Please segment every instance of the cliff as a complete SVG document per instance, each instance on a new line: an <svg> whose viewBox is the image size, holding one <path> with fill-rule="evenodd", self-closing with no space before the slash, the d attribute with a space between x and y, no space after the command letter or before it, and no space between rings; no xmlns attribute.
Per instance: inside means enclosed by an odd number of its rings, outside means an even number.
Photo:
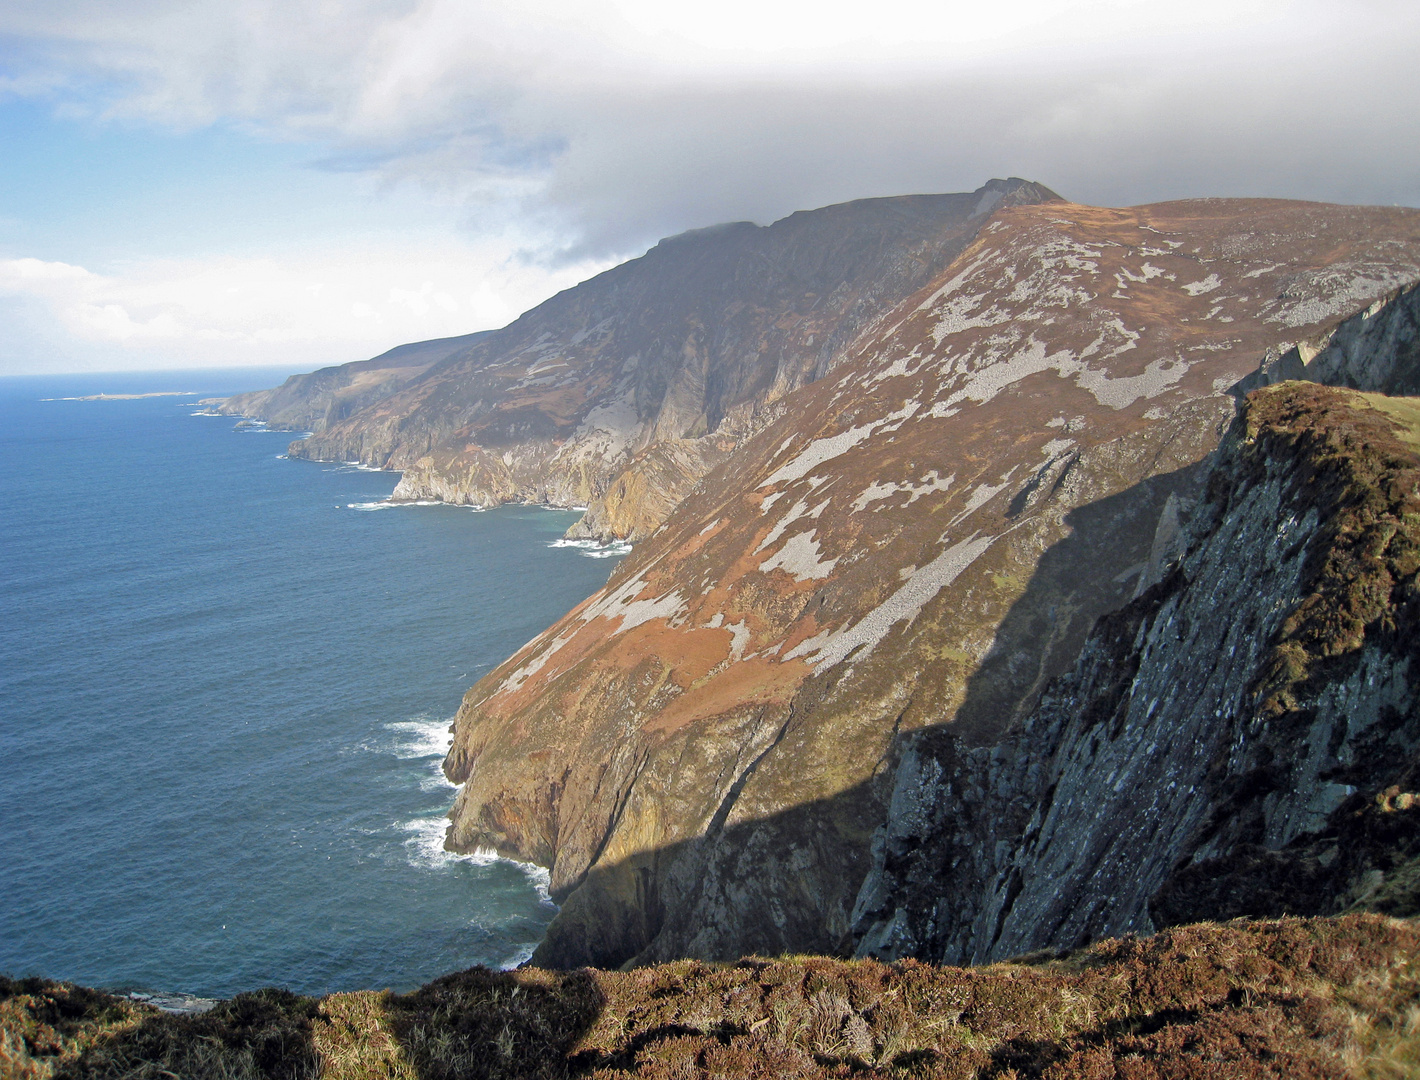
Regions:
<svg viewBox="0 0 1420 1080"><path fill-rule="evenodd" d="M291 445L291 456L358 462L404 472L394 497L489 505L514 500L590 507L573 535L640 539L710 469L777 414L777 404L786 394L834 369L868 325L942 271L1000 207L1058 198L1039 184L995 179L973 193L864 200L792 215L765 228L744 221L667 238L644 255L557 295L501 330L454 340L461 346L419 371L394 368L394 355L301 378L278 391L233 400L226 407L316 431L314 437ZM354 387L378 380L378 387L357 398Z"/></svg>
<svg viewBox="0 0 1420 1080"><path fill-rule="evenodd" d="M859 952L974 962L1205 918L1375 910L1404 915L1420 914L1420 697L1420 402L1293 381L1254 390L1229 432L1186 529L1165 517L1150 572L1138 597L1099 622L1072 670L1054 683L1019 727L994 744L944 727L923 735L903 755L875 860L855 910ZM1292 373L1392 388L1413 386L1420 373L1415 331L1420 290L1411 287L1329 331L1308 358L1292 353ZM1262 382L1285 349L1263 364Z"/></svg>
<svg viewBox="0 0 1420 1080"><path fill-rule="evenodd" d="M855 899L872 865L871 832L888 811L899 757L914 731L945 726L968 746L995 746L1034 713L1044 687L1074 664L1096 619L1125 605L1168 561L1235 407L1227 389L1297 344L1320 340L1345 317L1420 277L1420 216L1416 212L1266 201L1209 200L1118 210L1054 203L999 208L957 259L901 304L876 318L834 370L777 400L775 418L704 477L598 592L468 691L445 772L461 786L447 842L455 848L488 847L549 866L561 909L535 959L554 967L851 948Z"/></svg>
<svg viewBox="0 0 1420 1080"><path fill-rule="evenodd" d="M0 1071L13 1080L179 1077L302 1080L633 1077L655 1080L703 1076L816 1080L833 1077L969 1080L1225 1077L1241 1080L1402 1080L1420 1067L1420 1038L1414 1023L1420 933L1413 924L1371 916L1193 927L1166 932L1149 941L1110 941L1079 953L966 970L819 958L750 959L729 967L686 962L627 973L471 970L443 977L409 994L367 991L309 998L274 989L241 995L200 1016L169 1016L122 998L38 979L0 981Z"/></svg>
<svg viewBox="0 0 1420 1080"><path fill-rule="evenodd" d="M289 377L281 387L235 395L216 406L216 412L262 420L273 430L320 432L392 394L425 373L435 363L466 348L483 335L475 334L398 346L375 358Z"/></svg>

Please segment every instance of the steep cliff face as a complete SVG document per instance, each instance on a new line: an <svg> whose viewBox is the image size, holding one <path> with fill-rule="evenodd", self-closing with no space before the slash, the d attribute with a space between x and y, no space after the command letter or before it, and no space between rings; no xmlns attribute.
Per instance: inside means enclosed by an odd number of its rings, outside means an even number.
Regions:
<svg viewBox="0 0 1420 1080"><path fill-rule="evenodd" d="M501 330L489 332L363 408L321 426L313 438L291 446L292 456L353 461L404 471L394 498L489 504L519 500L590 506L575 535L642 538L660 524L666 513L711 467L776 415L778 400L831 370L870 323L941 272L999 208L1058 198L1039 184L996 180L971 193L866 200L793 215L764 228L742 221L665 240L643 256L558 295Z"/></svg>
<svg viewBox="0 0 1420 1080"><path fill-rule="evenodd" d="M1316 338L1272 349L1257 372L1240 387L1245 390L1289 379L1309 381L1376 392L1389 396L1420 396L1420 296L1414 289L1402 288L1373 302L1362 315L1346 320Z"/></svg>
<svg viewBox="0 0 1420 1080"><path fill-rule="evenodd" d="M459 337L433 340L400 346L372 359L323 369L290 377L281 387L236 395L217 406L217 412L263 420L274 430L307 431L317 433L396 393L439 361L467 348L484 335L472 334Z"/></svg>
<svg viewBox="0 0 1420 1080"><path fill-rule="evenodd" d="M984 742L946 727L924 734L903 755L873 867L856 904L855 925L860 953L977 962L1195 919L1372 908L1405 915L1420 912L1420 809L1414 794L1420 762L1420 402L1286 381L1253 393L1212 466L1204 499L1181 534L1162 520L1154 578L1132 602L1099 622L1072 671L1054 682L1035 710L1002 741ZM1420 375L1410 333L1419 292L1413 288L1347 322L1328 336L1347 364L1311 367L1315 373L1361 372L1383 386L1406 385Z"/></svg>
<svg viewBox="0 0 1420 1080"><path fill-rule="evenodd" d="M992 745L1031 713L1045 684L1071 666L1096 618L1125 604L1167 564L1234 404L1226 392L1279 346L1317 339L1340 318L1420 276L1420 216L1412 211L1216 199L1116 211L1058 203L1001 209L957 261L875 325L839 368L778 401L779 417L715 468L596 594L471 689L460 711L446 773L462 786L448 839L453 848L489 847L549 866L562 911L535 959L560 966L841 948L850 938L850 913L870 862L870 834L885 812L901 743L910 731L945 722L975 745Z"/></svg>

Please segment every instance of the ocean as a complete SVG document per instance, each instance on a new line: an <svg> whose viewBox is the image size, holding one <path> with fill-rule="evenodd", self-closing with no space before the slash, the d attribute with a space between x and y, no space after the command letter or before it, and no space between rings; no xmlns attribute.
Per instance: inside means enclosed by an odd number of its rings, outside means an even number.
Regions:
<svg viewBox="0 0 1420 1080"><path fill-rule="evenodd" d="M605 581L623 551L558 543L576 513L520 505L481 512L441 505L387 506L396 474L285 459L290 434L235 428L234 418L199 415L198 399L276 384L289 370L0 378L0 973L54 977L121 991L168 991L215 998L270 985L310 993L367 988L406 990L441 974L478 964L509 967L528 957L553 914L544 871L501 859L443 853L444 816L456 792L438 769L462 692ZM90 401L53 399L169 391L183 395Z"/></svg>

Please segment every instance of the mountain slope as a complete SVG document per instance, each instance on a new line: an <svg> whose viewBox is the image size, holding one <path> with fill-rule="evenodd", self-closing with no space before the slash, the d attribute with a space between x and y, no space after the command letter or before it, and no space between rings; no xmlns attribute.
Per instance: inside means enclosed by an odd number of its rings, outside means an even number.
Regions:
<svg viewBox="0 0 1420 1080"><path fill-rule="evenodd" d="M404 471L395 498L437 498L456 503L492 504L515 500L591 506L580 535L641 537L656 527L668 509L708 470L772 417L782 396L833 369L863 328L946 267L999 207L1058 198L1038 185L1015 179L992 181L974 193L864 200L792 215L763 229L745 221L662 240L650 252L554 297L503 329L483 334L399 386L317 428L313 438L291 445L292 456L353 461Z"/></svg>
<svg viewBox="0 0 1420 1080"><path fill-rule="evenodd" d="M779 401L780 416L704 479L596 594L474 686L461 707L446 773L462 786L448 839L455 848L486 847L551 866L554 895L565 904L535 959L557 967L840 948L850 941L850 911L869 864L870 833L885 813L900 741L911 730L949 722L961 736L988 745L1029 714L1046 683L1072 665L1095 619L1125 602L1158 571L1160 522L1199 496L1207 459L1234 413L1227 389L1294 344L1314 340L1344 316L1420 276L1420 213L1270 201L1205 200L1116 211L1059 203L1001 208L956 261L862 336L843 365Z"/></svg>
<svg viewBox="0 0 1420 1080"><path fill-rule="evenodd" d="M216 412L262 420L275 430L319 432L397 392L442 359L466 349L483 334L471 334L460 337L432 340L399 346L374 358L293 376L279 387L236 395L219 403Z"/></svg>

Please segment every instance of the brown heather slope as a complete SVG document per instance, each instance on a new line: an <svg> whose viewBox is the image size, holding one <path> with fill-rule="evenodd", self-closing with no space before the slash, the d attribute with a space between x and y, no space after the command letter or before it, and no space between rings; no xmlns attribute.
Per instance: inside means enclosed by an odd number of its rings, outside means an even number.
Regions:
<svg viewBox="0 0 1420 1080"><path fill-rule="evenodd" d="M346 411L289 449L294 457L352 461L404 471L394 497L489 505L513 500L590 506L577 535L638 538L652 531L693 483L773 417L783 396L831 370L870 323L940 273L1000 206L1059 198L1040 185L1015 179L991 181L976 192L864 200L797 213L763 228L745 221L687 233L663 241L644 255L559 294L502 329L474 336L468 345L397 386L391 383L357 411Z"/></svg>
<svg viewBox="0 0 1420 1080"><path fill-rule="evenodd" d="M1001 209L957 261L862 339L852 360L780 402L784 414L703 481L599 591L467 693L445 771L463 786L452 814L451 846L486 847L551 866L553 894L564 904L535 960L555 967L847 948L853 900L868 868L869 835L885 813L898 740L908 731L946 722L974 742L991 743L1029 711L1046 682L1072 664L1091 624L1153 580L1161 521L1196 499L1202 465L1234 412L1227 389L1291 343L1304 341L1420 274L1420 212L1270 201L1207 200L1116 210L1057 203Z"/></svg>
<svg viewBox="0 0 1420 1080"><path fill-rule="evenodd" d="M446 976L408 995L366 992L304 998L276 990L242 995L201 1016L178 1017L67 984L0 978L0 1072L9 1080L131 1078L135 1080L448 1080L603 1077L807 1080L827 1077L1039 1080L1402 1080L1420 1071L1420 936L1411 922L1356 915L1347 918L1202 925L1171 930L1149 940L1108 940L1082 952L968 969L816 958L748 959L725 966L686 961L624 973L472 970Z"/></svg>

